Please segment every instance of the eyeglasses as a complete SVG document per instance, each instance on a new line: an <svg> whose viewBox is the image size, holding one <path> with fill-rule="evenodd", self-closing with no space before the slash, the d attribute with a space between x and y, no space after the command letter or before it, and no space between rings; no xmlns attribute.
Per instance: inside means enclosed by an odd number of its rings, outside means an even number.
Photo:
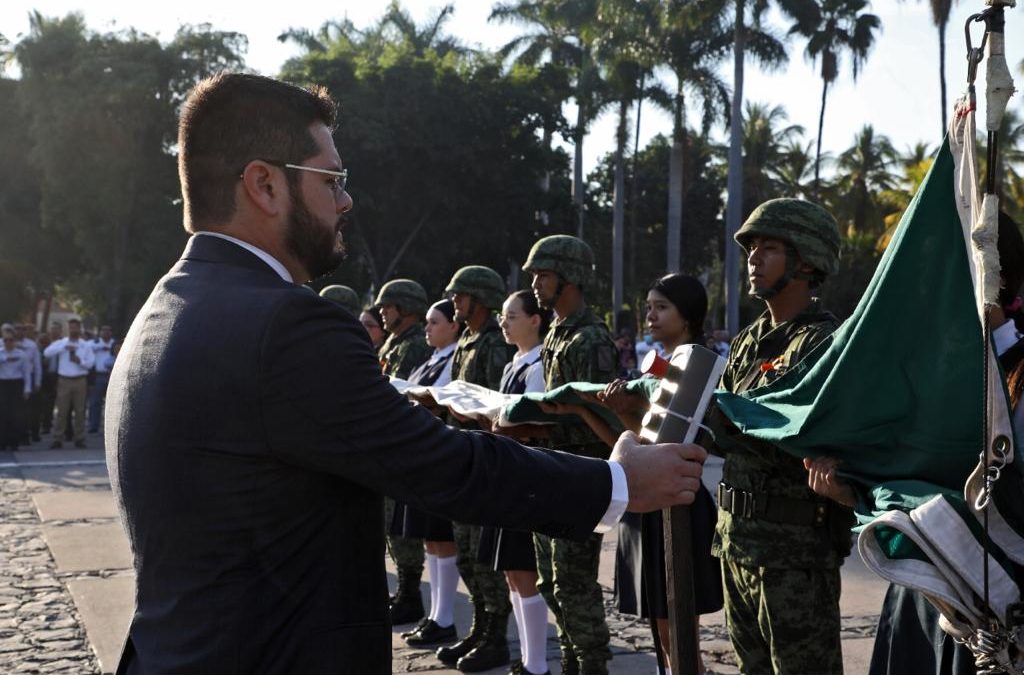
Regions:
<svg viewBox="0 0 1024 675"><path fill-rule="evenodd" d="M347 183L348 173L348 168L338 171L283 162L278 160L260 159L258 160L279 167L316 173L332 177L331 185L336 194L340 194L345 191ZM239 178L242 178L242 172L239 172Z"/></svg>

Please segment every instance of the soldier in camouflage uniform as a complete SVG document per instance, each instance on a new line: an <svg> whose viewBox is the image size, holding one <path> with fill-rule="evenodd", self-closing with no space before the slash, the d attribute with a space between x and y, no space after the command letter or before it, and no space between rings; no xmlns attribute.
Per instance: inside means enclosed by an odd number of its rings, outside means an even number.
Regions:
<svg viewBox="0 0 1024 675"><path fill-rule="evenodd" d="M839 606L841 565L851 546L852 511L811 492L803 462L770 444L743 435L716 410L708 418L717 435L711 451L726 457L722 481L718 489L719 515L713 553L722 560L726 619L741 672L785 675L842 673ZM734 237L746 252L751 294L765 301L769 309L733 339L721 387L739 394L774 381L830 336L839 322L812 297L812 291L838 269L840 239L834 218L819 205L797 199L775 199L758 206Z"/></svg>
<svg viewBox="0 0 1024 675"><path fill-rule="evenodd" d="M471 265L459 269L453 276L445 291L455 302L455 319L466 324L466 328L459 340L452 358L452 378L498 391L505 366L512 358L512 348L506 343L494 314L495 309L500 308L506 297L506 285L500 275L489 267ZM503 573L477 560L481 526L452 522L457 551L457 565L461 576L469 591L474 610L471 630L464 639L451 646L439 648L436 655L446 664L455 664L462 672L476 672L508 663L510 658L506 635L511 606L508 587ZM451 419L450 424L458 425L458 420Z"/></svg>
<svg viewBox="0 0 1024 675"><path fill-rule="evenodd" d="M324 287L320 292L320 296L334 302L348 311L349 313L358 318L361 312L361 305L358 296L354 290L347 286L334 284Z"/></svg>
<svg viewBox="0 0 1024 675"><path fill-rule="evenodd" d="M585 302L584 291L593 283L594 255L589 246L577 237L554 235L538 240L531 250L523 270L533 275L533 289L540 305L555 310L555 319L544 341L542 353L547 391L570 382L610 383L616 376L617 350L607 327ZM538 588L555 615L562 654L562 672L571 675L575 673L586 675L607 673L609 633L605 617L601 589L597 581L602 535L594 533L582 542L534 534L539 579ZM550 427L548 447L575 454L606 459L610 449L581 421Z"/></svg>
<svg viewBox="0 0 1024 675"><path fill-rule="evenodd" d="M383 284L374 304L379 307L385 328L390 334L382 346L379 353L384 374L405 379L417 367L428 360L433 351L426 342L423 321L428 305L426 292L418 282L407 279L396 279ZM397 625L416 621L424 617L420 586L424 563L423 540L390 535L390 526L394 515L395 501L385 496L385 525L389 552L396 566L398 579L397 589L390 606L392 623Z"/></svg>

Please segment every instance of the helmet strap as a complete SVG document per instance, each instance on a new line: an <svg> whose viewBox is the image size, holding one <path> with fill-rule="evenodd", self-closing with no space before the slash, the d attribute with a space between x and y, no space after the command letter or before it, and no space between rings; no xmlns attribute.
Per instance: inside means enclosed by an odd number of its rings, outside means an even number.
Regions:
<svg viewBox="0 0 1024 675"><path fill-rule="evenodd" d="M781 277L770 287L762 289L754 289L751 294L760 299L766 301L778 295L794 279L810 279L809 275L800 271L798 265L800 258L795 248L787 242L785 245L786 257L786 263L785 270Z"/></svg>

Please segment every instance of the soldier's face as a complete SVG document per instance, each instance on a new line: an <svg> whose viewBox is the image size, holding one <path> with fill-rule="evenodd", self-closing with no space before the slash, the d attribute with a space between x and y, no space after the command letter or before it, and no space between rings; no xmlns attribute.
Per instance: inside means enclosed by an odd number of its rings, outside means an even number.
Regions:
<svg viewBox="0 0 1024 675"><path fill-rule="evenodd" d="M454 317L456 322L468 322L472 303L472 296L465 293L455 293L451 296L454 306Z"/></svg>
<svg viewBox="0 0 1024 675"><path fill-rule="evenodd" d="M777 239L757 237L751 240L747 262L748 268L749 291L752 295L756 291L770 288L783 277L787 268L787 253L785 243Z"/></svg>
<svg viewBox="0 0 1024 675"><path fill-rule="evenodd" d="M533 277L533 281L531 286L539 305L548 309L553 309L558 297L559 277L554 271L542 270L535 273Z"/></svg>
<svg viewBox="0 0 1024 675"><path fill-rule="evenodd" d="M380 306L380 310L385 331L394 332L401 320L401 316L398 307L393 304L385 304Z"/></svg>

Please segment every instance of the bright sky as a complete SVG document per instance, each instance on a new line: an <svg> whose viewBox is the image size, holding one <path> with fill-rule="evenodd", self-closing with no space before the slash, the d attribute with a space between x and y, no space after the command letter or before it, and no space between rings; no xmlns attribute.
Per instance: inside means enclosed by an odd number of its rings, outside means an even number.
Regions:
<svg viewBox="0 0 1024 675"><path fill-rule="evenodd" d="M835 153L851 145L855 132L867 123L889 136L899 150L923 140L934 146L940 139L937 30L932 25L927 1L875 0L871 9L882 18L883 32L856 84L845 62L841 79L830 91L823 137L823 148ZM250 0L176 0L170 3L150 3L137 0L4 0L0 5L0 32L13 41L28 29L28 14L33 8L50 17L82 10L90 28L102 31L133 27L168 41L181 23L212 23L216 28L246 33L250 42L247 64L270 76L298 49L278 42L275 37L287 27L317 28L327 20L346 16L358 26L368 25L386 11L387 0L326 3L254 3ZM803 59L804 42L795 38L790 44L791 62L783 72L767 75L748 62L746 70L745 99L784 105L792 122L805 126L808 141L816 134L822 83L813 67ZM491 3L487 0L454 0L455 12L447 25L448 32L471 44L494 49L524 30L518 26L487 23ZM984 8L984 0L958 0L947 33L947 78L950 105L966 86L966 66L963 28L966 17ZM1024 58L1024 2L1007 13L1007 58L1019 90L1024 90L1024 78L1018 66ZM598 156L612 148L614 123L611 113L603 115L593 127L585 145L585 163L589 171ZM658 132L670 133L671 124L668 116L645 105L641 118L641 144ZM424 22L444 0L403 0L403 4L419 22ZM1024 118L1022 94L1018 91L1009 104ZM723 77L732 82L732 62L723 65ZM981 26L973 34L980 41ZM774 21L783 34L782 21Z"/></svg>

